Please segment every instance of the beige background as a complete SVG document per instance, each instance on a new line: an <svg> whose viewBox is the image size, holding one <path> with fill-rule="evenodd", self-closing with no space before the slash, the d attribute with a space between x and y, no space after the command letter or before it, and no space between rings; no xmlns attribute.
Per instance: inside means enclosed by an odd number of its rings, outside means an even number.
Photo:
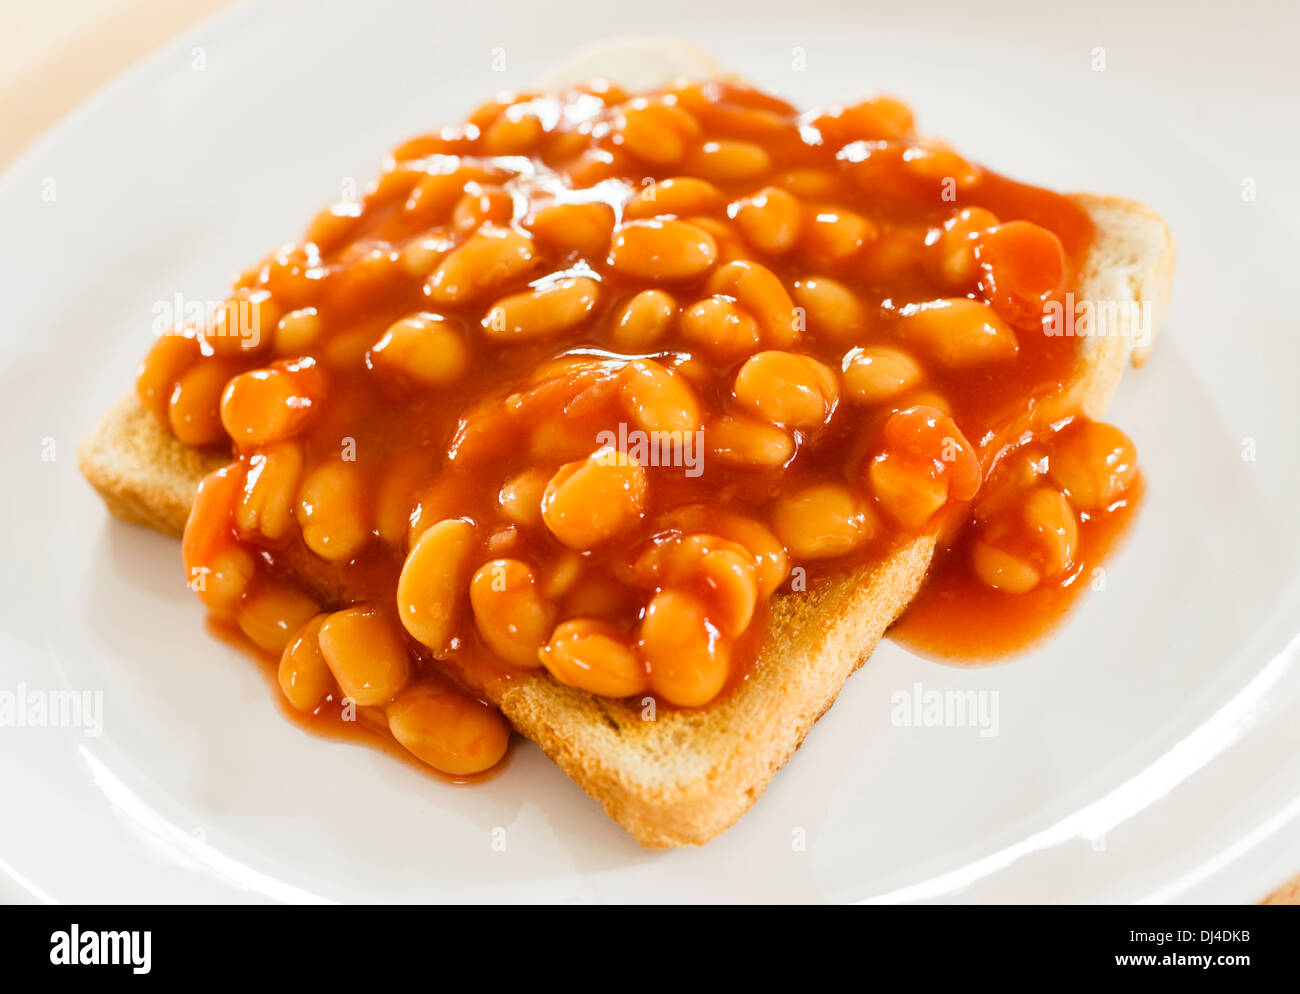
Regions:
<svg viewBox="0 0 1300 994"><path fill-rule="evenodd" d="M150 51L202 19L233 4L234 0L19 0L0 0L0 170L7 166L45 130L111 78ZM1265 903L1300 904L1300 876L1280 887Z"/></svg>

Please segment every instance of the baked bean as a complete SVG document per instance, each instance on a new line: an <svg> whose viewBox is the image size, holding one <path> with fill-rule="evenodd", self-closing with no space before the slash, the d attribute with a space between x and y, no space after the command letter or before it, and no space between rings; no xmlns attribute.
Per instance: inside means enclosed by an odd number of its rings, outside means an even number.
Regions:
<svg viewBox="0 0 1300 994"><path fill-rule="evenodd" d="M779 468L789 462L795 451L794 439L783 429L769 422L752 418L726 416L709 423L706 436L713 455L724 462L734 465L767 468Z"/></svg>
<svg viewBox="0 0 1300 994"><path fill-rule="evenodd" d="M666 589L655 595L646 609L640 629L638 648L648 667L651 690L674 705L685 707L701 707L717 696L725 684L728 671L729 649L718 630L707 617L703 604L688 594Z"/></svg>
<svg viewBox="0 0 1300 994"><path fill-rule="evenodd" d="M1037 486L1026 492L1019 503L984 524L979 537L972 545L972 564L977 575L988 586L1010 593L1024 593L1037 587L1043 580L1060 575L1073 565L1078 543L1078 526L1075 514L1065 496L1050 486Z"/></svg>
<svg viewBox="0 0 1300 994"><path fill-rule="evenodd" d="M803 206L796 196L779 187L769 186L752 196L738 201L732 205L728 212L748 241L761 251L773 255L781 255L793 248L800 235L803 218Z"/></svg>
<svg viewBox="0 0 1300 994"><path fill-rule="evenodd" d="M383 705L393 698L407 683L410 676L409 654L398 625L389 614L369 604L363 604L330 614L321 624L318 635L320 650L343 695L362 707Z"/></svg>
<svg viewBox="0 0 1300 994"><path fill-rule="evenodd" d="M529 340L550 337L575 327L591 314L599 298L599 283L585 276L561 279L525 292L509 296L497 302L483 319L482 324L487 336L498 341Z"/></svg>
<svg viewBox="0 0 1300 994"><path fill-rule="evenodd" d="M217 444L228 438L221 419L222 395L235 370L228 362L207 359L198 362L181 375L172 391L168 408L168 422L174 436L185 445L199 447Z"/></svg>
<svg viewBox="0 0 1300 994"><path fill-rule="evenodd" d="M319 343L323 329L323 323L315 307L306 307L286 313L278 322L274 336L274 350L277 355L284 357L304 356Z"/></svg>
<svg viewBox="0 0 1300 994"><path fill-rule="evenodd" d="M855 261L854 266L859 279L880 286L888 286L896 284L910 284L924 275L926 254L925 229L891 226L880 230Z"/></svg>
<svg viewBox="0 0 1300 994"><path fill-rule="evenodd" d="M467 124L472 126L480 133L491 125L501 114L504 110L512 105L528 99L528 94L504 91L496 94L491 98L478 106L466 117Z"/></svg>
<svg viewBox="0 0 1300 994"><path fill-rule="evenodd" d="M396 297L406 295L413 283L410 275L404 267L399 252L385 246L347 254L339 259L326 284L320 303L325 313L342 325L353 318L363 320ZM366 334L373 342L373 330Z"/></svg>
<svg viewBox="0 0 1300 994"><path fill-rule="evenodd" d="M496 529L488 534L483 546L486 553L491 556L498 557L509 555L515 552L523 542L518 528L513 525L506 525Z"/></svg>
<svg viewBox="0 0 1300 994"><path fill-rule="evenodd" d="M323 253L329 253L353 236L362 218L362 205L349 201L340 201L318 212L308 226L304 240L314 245Z"/></svg>
<svg viewBox="0 0 1300 994"><path fill-rule="evenodd" d="M794 109L783 104L758 107L746 105L744 101L749 98L747 93L741 99L734 101L726 97L709 105L708 109L700 112L710 131L726 134L733 137L767 141L778 141L798 138L798 124L790 117Z"/></svg>
<svg viewBox="0 0 1300 994"><path fill-rule="evenodd" d="M905 103L893 97L882 94L876 96L869 101L876 110L893 120L902 132L910 132L914 126L914 118L911 110Z"/></svg>
<svg viewBox="0 0 1300 994"><path fill-rule="evenodd" d="M412 277L423 279L429 276L440 262L456 245L454 238L448 233L419 236L412 239L403 245L399 253L399 261L403 270Z"/></svg>
<svg viewBox="0 0 1300 994"><path fill-rule="evenodd" d="M215 613L235 614L241 598L256 576L257 568L253 554L243 545L228 543L214 548L201 559L186 559L186 566L191 589L195 590L203 604Z"/></svg>
<svg viewBox="0 0 1300 994"><path fill-rule="evenodd" d="M592 188L607 180L615 179L637 168L635 158L621 148L589 148L564 167L563 172L568 178L568 185L575 189Z"/></svg>
<svg viewBox="0 0 1300 994"><path fill-rule="evenodd" d="M1058 237L1048 229L1028 221L1011 221L980 232L976 239L975 253L981 269L979 287L998 314L1015 327L1026 330L1038 330L1042 326L1046 302L1065 287L1066 265L1064 250Z"/></svg>
<svg viewBox="0 0 1300 994"><path fill-rule="evenodd" d="M665 587L689 592L704 604L708 615L726 635L737 635L748 626L757 604L758 589L755 557L743 544L712 534L692 534L674 536L654 542L632 568L643 585Z"/></svg>
<svg viewBox="0 0 1300 994"><path fill-rule="evenodd" d="M442 679L428 675L404 689L386 708L389 728L395 739L419 759L443 773L453 776L467 776L487 771L498 764L504 756L509 744L511 727L496 710L464 694Z"/></svg>
<svg viewBox="0 0 1300 994"><path fill-rule="evenodd" d="M869 322L866 309L853 290L842 283L828 277L818 276L795 281L793 297L806 312L809 329L817 336L832 342L849 343L858 341Z"/></svg>
<svg viewBox="0 0 1300 994"><path fill-rule="evenodd" d="M552 477L545 490L542 502L542 517L549 530L564 544L575 549L592 548L630 528L640 518L647 498L648 484L645 471L631 456L610 447L602 447L585 459L566 464Z"/></svg>
<svg viewBox="0 0 1300 994"><path fill-rule="evenodd" d="M1045 444L1034 441L1019 446L999 459L979 492L973 515L976 520L986 520L998 515L1020 500L1025 492L1042 482L1046 476L1049 459L1048 450Z"/></svg>
<svg viewBox="0 0 1300 994"><path fill-rule="evenodd" d="M396 594L399 617L406 630L418 641L430 649L436 658L442 658L451 647L459 624L463 591L469 577L476 536L474 524L465 519L443 519L424 530L415 541L401 571Z"/></svg>
<svg viewBox="0 0 1300 994"><path fill-rule="evenodd" d="M457 168L450 171L440 171L421 176L409 191L402 206L402 211L409 225L425 227L451 220L451 212L464 193L467 185L476 175L468 170Z"/></svg>
<svg viewBox="0 0 1300 994"><path fill-rule="evenodd" d="M1082 421L1071 425L1059 433L1055 439L1049 462L1049 471L1052 478L1067 494L1072 505L1081 511L1099 511L1118 499L1129 489L1137 475L1136 449L1131 439L1119 429L1110 424Z"/></svg>
<svg viewBox="0 0 1300 994"><path fill-rule="evenodd" d="M620 397L624 407L637 427L646 432L696 432L702 427L702 421L699 405L689 385L658 363L651 360L633 360L626 368L621 376Z"/></svg>
<svg viewBox="0 0 1300 994"><path fill-rule="evenodd" d="M751 257L753 252L730 221L716 217L692 215L682 220L710 234L717 246L717 264L721 265L732 261Z"/></svg>
<svg viewBox="0 0 1300 994"><path fill-rule="evenodd" d="M746 141L725 139L705 142L689 152L686 157L686 170L692 174L716 183L737 183L755 180L771 169L771 157L761 145Z"/></svg>
<svg viewBox="0 0 1300 994"><path fill-rule="evenodd" d="M486 225L444 258L426 284L426 293L436 303L446 305L464 304L518 280L535 269L539 261L531 237L512 228Z"/></svg>
<svg viewBox="0 0 1300 994"><path fill-rule="evenodd" d="M703 504L693 504L677 508L662 517L663 526L691 532L711 531L742 545L755 557L758 587L761 597L769 597L785 579L789 571L789 560L785 546L769 528L752 518Z"/></svg>
<svg viewBox="0 0 1300 994"><path fill-rule="evenodd" d="M699 356L679 353L672 357L672 368L675 373L689 383L698 391L710 393L714 390L715 384L714 366Z"/></svg>
<svg viewBox="0 0 1300 994"><path fill-rule="evenodd" d="M216 355L253 355L264 352L270 345L282 312L267 289L251 289L237 292L216 311L203 335L204 342Z"/></svg>
<svg viewBox="0 0 1300 994"><path fill-rule="evenodd" d="M892 521L913 533L919 533L948 500L948 484L930 462L918 462L888 451L875 455L869 465L868 477L871 490L878 504Z"/></svg>
<svg viewBox="0 0 1300 994"><path fill-rule="evenodd" d="M364 365L368 354L375 342L375 328L358 328L357 330L341 333L329 337L318 352L322 367L345 373Z"/></svg>
<svg viewBox="0 0 1300 994"><path fill-rule="evenodd" d="M678 220L632 220L615 231L608 263L618 272L633 279L676 281L694 279L708 272L717 260L718 248L713 236L697 226Z"/></svg>
<svg viewBox="0 0 1300 994"><path fill-rule="evenodd" d="M865 545L876 533L878 525L869 507L848 487L838 483L823 483L809 485L779 497L772 507L771 518L775 532L794 558L807 561L845 555Z"/></svg>
<svg viewBox="0 0 1300 994"><path fill-rule="evenodd" d="M642 352L652 350L667 337L679 307L672 295L662 290L652 289L642 291L630 299L610 327L608 334L612 345L627 352Z"/></svg>
<svg viewBox="0 0 1300 994"><path fill-rule="evenodd" d="M853 348L845 356L843 362L843 379L846 393L850 399L862 404L875 405L891 400L916 386L922 379L922 371L918 363L903 351L888 347Z"/></svg>
<svg viewBox="0 0 1300 994"><path fill-rule="evenodd" d="M977 540L971 547L971 561L977 577L988 586L1012 594L1025 593L1038 586L1042 578L1038 570L1031 561L1019 557L981 540Z"/></svg>
<svg viewBox="0 0 1300 994"><path fill-rule="evenodd" d="M825 207L820 209L810 209L802 229L801 246L809 261L815 266L833 268L843 265L876 236L877 230L874 224L866 218L848 209Z"/></svg>
<svg viewBox="0 0 1300 994"><path fill-rule="evenodd" d="M726 202L724 195L714 184L695 177L674 177L651 183L628 202L624 208L623 217L628 220L651 218L658 216L671 215L681 217L721 212Z"/></svg>
<svg viewBox="0 0 1300 994"><path fill-rule="evenodd" d="M238 495L241 480L235 465L228 465L206 476L200 483L182 538L182 560L188 584L210 610L225 615L231 615L256 573L256 563L251 552L241 544L232 541L230 534L231 508Z"/></svg>
<svg viewBox="0 0 1300 994"><path fill-rule="evenodd" d="M421 489L434 474L427 454L416 452L394 459L392 466L387 469L375 492L374 511L375 531L383 542L394 548L402 549L409 533Z"/></svg>
<svg viewBox="0 0 1300 994"><path fill-rule="evenodd" d="M261 267L259 278L275 299L287 310L297 309L312 302L323 286L327 272L323 264L319 248L312 243L298 245L292 244L283 246L272 254Z"/></svg>
<svg viewBox="0 0 1300 994"><path fill-rule="evenodd" d="M637 655L624 632L616 626L604 621L590 618L568 620L557 626L548 643L541 651L541 660L553 677L561 683L604 697L619 698L642 694L650 687L645 665Z"/></svg>
<svg viewBox="0 0 1300 994"><path fill-rule="evenodd" d="M471 362L470 350L461 333L450 320L440 315L429 313L418 313L401 319L391 325L369 352L371 365L379 372L422 387L442 387L455 383L464 375Z"/></svg>
<svg viewBox="0 0 1300 994"><path fill-rule="evenodd" d="M713 294L732 298L754 318L762 330L767 344L779 347L790 347L798 342L800 335L793 302L779 278L767 268L749 260L735 260L719 267L710 277L705 288Z"/></svg>
<svg viewBox="0 0 1300 994"><path fill-rule="evenodd" d="M981 467L974 449L949 416L932 407L917 405L892 414L881 429L881 451L866 465L868 481L878 504L893 521L911 532L919 532L949 500L966 501L974 497L981 483Z"/></svg>
<svg viewBox="0 0 1300 994"><path fill-rule="evenodd" d="M192 329L180 328L165 333L159 336L138 369L136 384L137 394L143 405L163 422L168 422L170 401L178 381L200 358L200 348L196 334Z"/></svg>
<svg viewBox="0 0 1300 994"><path fill-rule="evenodd" d="M980 272L975 250L977 237L985 230L998 224L996 216L984 208L973 207L963 209L954 217L945 222L942 228L932 230L926 240L926 271L935 282L953 292L966 292L975 288Z"/></svg>
<svg viewBox="0 0 1300 994"><path fill-rule="evenodd" d="M927 145L905 141L881 140L854 146L847 170L861 186L877 197L920 210L935 203L951 202L955 194L969 188L981 174L976 167L949 150L933 144Z"/></svg>
<svg viewBox="0 0 1300 994"><path fill-rule="evenodd" d="M301 444L290 439L269 444L249 458L241 496L234 509L234 519L237 531L242 538L277 546L287 540L295 523L295 506L304 460Z"/></svg>
<svg viewBox="0 0 1300 994"><path fill-rule="evenodd" d="M848 185L838 172L809 168L792 169L773 178L775 184L803 200L819 200L824 201L845 195Z"/></svg>
<svg viewBox="0 0 1300 994"><path fill-rule="evenodd" d="M685 155L688 140L700 133L700 125L690 113L673 103L667 101L638 98L628 106L614 123L614 134L627 151L646 162L662 166L677 162Z"/></svg>
<svg viewBox="0 0 1300 994"><path fill-rule="evenodd" d="M1019 345L1014 331L995 311L984 303L966 298L950 298L903 306L898 312L898 331L942 365L951 368L963 368L1010 360L1018 354Z"/></svg>
<svg viewBox="0 0 1300 994"><path fill-rule="evenodd" d="M1073 564L1078 546L1078 527L1075 512L1064 495L1053 487L1044 486L1033 489L1027 495L1024 502L1023 520L1038 548L1043 571L1046 576L1058 575Z"/></svg>
<svg viewBox="0 0 1300 994"><path fill-rule="evenodd" d="M585 559L582 554L566 549L548 565L545 575L539 582L544 597L550 600L560 600L572 591L581 581L585 572Z"/></svg>
<svg viewBox="0 0 1300 994"><path fill-rule="evenodd" d="M313 597L288 585L264 581L249 589L236 611L235 618L243 633L264 652L281 653L295 632L320 611L321 606Z"/></svg>
<svg viewBox="0 0 1300 994"><path fill-rule="evenodd" d="M835 372L822 363L808 356L782 351L766 351L751 357L737 373L733 389L737 402L753 413L775 423L793 427L811 427L824 423L830 416L837 402L839 390Z"/></svg>
<svg viewBox="0 0 1300 994"><path fill-rule="evenodd" d="M329 615L317 614L306 622L293 636L285 648L279 662L277 674L278 682L286 698L295 709L302 712L313 712L336 687L334 677L320 649L318 639L320 627Z"/></svg>
<svg viewBox="0 0 1300 994"><path fill-rule="evenodd" d="M914 145L906 150L901 159L902 168L912 179L919 181L927 192L937 189L941 193L948 187L955 187L956 191L966 190L979 178L980 169L947 147Z"/></svg>
<svg viewBox="0 0 1300 994"><path fill-rule="evenodd" d="M481 149L489 155L500 156L524 155L533 151L540 143L546 130L538 116L530 111L528 103L514 105L505 109L492 124L485 129L481 139Z"/></svg>
<svg viewBox="0 0 1300 994"><path fill-rule="evenodd" d="M721 357L735 357L751 354L761 343L761 330L756 320L727 297L711 296L687 307L681 314L681 330L683 338L692 345Z"/></svg>
<svg viewBox="0 0 1300 994"><path fill-rule="evenodd" d="M528 430L527 455L532 463L551 465L584 459L605 437L600 433L609 429L602 415L588 411L582 416L549 417Z"/></svg>
<svg viewBox="0 0 1300 994"><path fill-rule="evenodd" d="M508 664L522 668L535 668L540 665L539 652L554 624L555 605L542 595L533 568L518 559L495 559L481 566L471 580L469 594L477 629L490 650Z"/></svg>
<svg viewBox="0 0 1300 994"><path fill-rule="evenodd" d="M428 164L424 163L409 165L403 163L403 158L424 158L424 156L405 156L395 154L395 162L392 167L384 170L367 185L363 201L365 206L376 210L404 201L411 193L418 183L428 178L430 174L428 170L420 167ZM436 155L438 151L428 151L426 155ZM411 145L399 147L404 150L415 145ZM432 136L425 136L426 141Z"/></svg>
<svg viewBox="0 0 1300 994"><path fill-rule="evenodd" d="M585 257L593 259L603 256L609 243L614 224L614 213L609 205L601 202L559 203L540 208L534 214L527 226L537 242L553 250L577 252Z"/></svg>
<svg viewBox="0 0 1300 994"><path fill-rule="evenodd" d="M536 528L542 525L541 504L550 475L540 468L533 468L517 474L508 479L500 489L497 500L503 514L509 520L520 527Z"/></svg>
<svg viewBox="0 0 1300 994"><path fill-rule="evenodd" d="M895 100L890 105L882 106L877 100L868 100L848 107L834 106L813 119L812 124L822 135L827 145L838 147L857 141L890 140L900 138L908 127L901 124Z"/></svg>
<svg viewBox="0 0 1300 994"><path fill-rule="evenodd" d="M351 559L365 546L371 534L366 512L365 486L357 463L330 458L308 472L299 490L296 513L304 544L317 555L331 562L340 563Z"/></svg>
<svg viewBox="0 0 1300 994"><path fill-rule="evenodd" d="M614 621L620 621L636 613L640 606L635 600L634 592L615 578L610 571L602 568L591 568L583 571L572 587L563 597L560 616L565 618L582 617L596 617Z"/></svg>
<svg viewBox="0 0 1300 994"><path fill-rule="evenodd" d="M222 394L220 412L223 427L240 448L259 446L297 434L309 420L315 407L323 398L324 378L314 359L309 356L289 361L279 361L270 367L240 374L231 379Z"/></svg>
<svg viewBox="0 0 1300 994"><path fill-rule="evenodd" d="M477 126L462 125L446 126L436 132L417 136L403 143L393 150L393 158L399 163L409 160L420 159L436 155L451 155L468 153L481 132Z"/></svg>
<svg viewBox="0 0 1300 994"><path fill-rule="evenodd" d="M469 234L486 222L506 223L514 217L514 199L509 193L500 187L469 183L464 193L453 208L451 219L452 227L462 233Z"/></svg>

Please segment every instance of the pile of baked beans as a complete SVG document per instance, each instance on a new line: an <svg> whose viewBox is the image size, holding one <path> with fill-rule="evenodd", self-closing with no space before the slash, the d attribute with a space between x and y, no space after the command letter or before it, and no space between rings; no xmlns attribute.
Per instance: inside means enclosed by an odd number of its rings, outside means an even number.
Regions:
<svg viewBox="0 0 1300 994"><path fill-rule="evenodd" d="M480 697L490 685L543 669L561 683L613 698L650 696L675 707L703 707L745 675L760 646L770 599L887 554L907 537L973 520L980 533L970 565L988 585L1020 593L1064 575L1074 560L1078 515L1116 500L1137 472L1131 444L1117 429L1081 422L1009 449L1004 436L1031 396L1070 374L1075 343L1042 335L1045 305L1069 288L1092 234L1086 215L1065 198L1006 180L915 134L909 109L888 97L803 115L778 98L730 82L691 83L637 96L596 81L556 96L502 94L458 125L403 143L362 198L323 210L300 241L283 246L238 278L228 303L202 327L182 327L159 339L139 372L139 397L184 444L229 447L234 461L204 481L183 541L187 578L211 611L233 619L259 648L281 654L279 681L291 706L307 713L342 702L381 712L396 739L435 768L459 776L490 768L505 752L509 727Z"/></svg>

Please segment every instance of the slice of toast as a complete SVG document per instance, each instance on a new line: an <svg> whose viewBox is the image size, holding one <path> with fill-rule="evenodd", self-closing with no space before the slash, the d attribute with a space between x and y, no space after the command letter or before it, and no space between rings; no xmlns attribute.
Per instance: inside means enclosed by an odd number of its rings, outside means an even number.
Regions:
<svg viewBox="0 0 1300 994"><path fill-rule="evenodd" d="M748 680L704 709L645 711L639 702L601 698L555 682L544 672L505 685L482 688L520 733L533 741L641 843L655 848L704 843L737 821L804 740L805 735L919 590L935 550L936 538L924 535L902 545L889 557L805 592L776 596L757 662ZM180 535L201 476L227 461L227 455L190 450L165 431L132 395L109 412L78 450L81 470L117 516ZM1095 223L1095 239L1075 290L1076 299L1147 303L1150 332L1163 317L1172 278L1174 243L1161 217L1140 203L1105 196L1074 195ZM1042 422L1078 410L1097 418L1104 412L1129 361L1141 362L1151 343L1126 325L1133 315L1119 308L1101 314L1089 337L1081 338L1077 374L1054 396L1042 398L1035 409ZM586 50L544 81L549 89L598 75L623 82L625 67L635 67L630 85L649 86L682 76L716 77L717 67L690 48L672 42L635 40Z"/></svg>

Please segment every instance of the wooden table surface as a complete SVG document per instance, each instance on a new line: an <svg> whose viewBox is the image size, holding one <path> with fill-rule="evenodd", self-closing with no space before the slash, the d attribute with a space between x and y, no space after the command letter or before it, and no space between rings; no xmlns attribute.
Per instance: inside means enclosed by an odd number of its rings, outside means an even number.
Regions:
<svg viewBox="0 0 1300 994"><path fill-rule="evenodd" d="M0 172L43 132L103 84L144 55L218 10L231 6L235 0L60 0L56 3L33 3L29 0L0 0ZM1300 904L1300 875L1276 889L1263 903L1276 904Z"/></svg>

